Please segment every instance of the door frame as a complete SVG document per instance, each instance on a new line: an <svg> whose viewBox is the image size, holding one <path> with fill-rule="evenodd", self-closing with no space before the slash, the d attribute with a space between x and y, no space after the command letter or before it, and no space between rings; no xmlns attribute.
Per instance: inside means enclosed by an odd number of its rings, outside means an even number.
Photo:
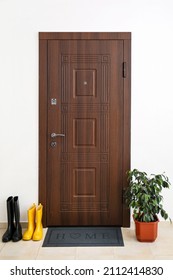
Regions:
<svg viewBox="0 0 173 280"><path fill-rule="evenodd" d="M46 227L47 225L46 215L47 197L47 168L48 163L47 158L48 158L47 151L47 136L48 122L47 124L48 115L47 117L48 112L47 108L48 100L48 63L47 59L48 49L48 40L123 40L123 51L124 55L122 71L124 86L124 99L123 138L123 161L122 172L123 176L122 180L123 184L122 192L123 214L123 227L130 227L130 210L127 206L124 201L124 192L128 186L127 177L127 170L130 170L130 160L131 156L130 152L131 140L131 32L40 32L39 35L39 200L43 205L44 209L43 214L43 226Z"/></svg>

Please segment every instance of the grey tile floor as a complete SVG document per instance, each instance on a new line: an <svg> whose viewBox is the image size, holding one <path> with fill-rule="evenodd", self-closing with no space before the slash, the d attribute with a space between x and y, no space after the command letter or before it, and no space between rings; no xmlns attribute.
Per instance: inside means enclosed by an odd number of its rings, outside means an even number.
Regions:
<svg viewBox="0 0 173 280"><path fill-rule="evenodd" d="M114 260L142 260L140 259L149 260L173 260L173 225L168 222L159 222L159 232L158 237L156 241L152 243L142 243L137 241L135 237L134 228L133 222L130 228L122 228L123 237L125 246L123 247L64 247L66 248L58 247L54 248L42 247L43 240L39 241L24 241L22 240L16 243L11 242L5 243L2 242L2 236L5 230L6 229L0 229L0 260L66 260L107 260L105 259ZM46 233L46 229L44 229L44 236Z"/></svg>

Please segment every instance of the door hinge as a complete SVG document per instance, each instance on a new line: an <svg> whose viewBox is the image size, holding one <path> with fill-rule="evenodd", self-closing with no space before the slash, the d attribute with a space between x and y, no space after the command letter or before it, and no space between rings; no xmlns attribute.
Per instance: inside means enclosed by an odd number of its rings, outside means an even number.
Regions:
<svg viewBox="0 0 173 280"><path fill-rule="evenodd" d="M123 78L126 78L127 74L127 63L125 62L123 62Z"/></svg>

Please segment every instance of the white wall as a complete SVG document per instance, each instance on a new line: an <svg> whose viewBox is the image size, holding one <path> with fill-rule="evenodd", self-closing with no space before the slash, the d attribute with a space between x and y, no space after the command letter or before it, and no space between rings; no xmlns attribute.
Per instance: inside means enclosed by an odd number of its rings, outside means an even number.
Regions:
<svg viewBox="0 0 173 280"><path fill-rule="evenodd" d="M21 210L21 220L26 222L26 210L34 202L38 201L38 31L132 31L132 137L131 162L132 168L136 167L151 173L159 173L165 171L173 185L173 114L172 110L173 102L173 0L94 0L90 1L74 0L0 0L0 136L0 222L6 221L6 198L11 195L19 195ZM164 204L173 219L173 190L166 190Z"/></svg>

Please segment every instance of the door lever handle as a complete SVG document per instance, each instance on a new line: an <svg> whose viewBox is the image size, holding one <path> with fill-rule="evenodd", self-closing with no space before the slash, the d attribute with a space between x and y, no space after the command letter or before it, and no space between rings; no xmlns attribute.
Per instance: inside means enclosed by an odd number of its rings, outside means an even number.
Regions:
<svg viewBox="0 0 173 280"><path fill-rule="evenodd" d="M61 134L51 133L51 138L60 137L65 137L65 134Z"/></svg>

